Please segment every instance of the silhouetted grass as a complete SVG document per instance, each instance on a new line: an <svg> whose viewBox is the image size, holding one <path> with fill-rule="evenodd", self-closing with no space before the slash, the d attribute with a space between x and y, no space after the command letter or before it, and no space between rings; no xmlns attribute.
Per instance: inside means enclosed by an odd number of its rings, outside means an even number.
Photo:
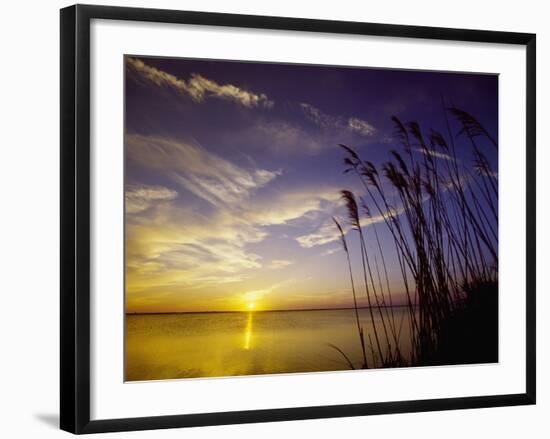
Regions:
<svg viewBox="0 0 550 439"><path fill-rule="evenodd" d="M363 354L363 368L374 367L490 362L498 360L498 191L496 176L482 147L497 148L497 142L473 116L455 107L444 110L447 136L432 129L426 136L416 121L404 123L394 115L395 138L401 150L390 149L388 160L379 169L371 162L360 157L352 147L341 145L346 154L344 161L346 173L352 173L361 183L365 193L358 197L349 190L340 191L346 207L347 221L359 243L364 291L368 304L374 342L368 333L372 362L367 362L364 330L357 311L357 291L353 276L350 252L342 227L335 218L348 261L359 337ZM405 293L410 329L410 340L402 340L401 322L396 321L392 306L393 302L386 261L395 258L402 278L401 292ZM395 253L390 255L386 247L383 251L377 229L381 224L390 232ZM457 148L467 148L472 154L472 161L457 158ZM401 353L405 342L412 347L411 354L406 356ZM367 246L367 233L374 235L376 246ZM458 126L457 134L453 135L449 114ZM363 209L360 213L357 199Z"/></svg>

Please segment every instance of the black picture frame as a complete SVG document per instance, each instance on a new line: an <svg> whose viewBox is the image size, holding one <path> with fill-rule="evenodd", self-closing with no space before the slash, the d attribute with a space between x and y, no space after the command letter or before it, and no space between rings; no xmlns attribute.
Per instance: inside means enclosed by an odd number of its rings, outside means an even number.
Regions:
<svg viewBox="0 0 550 439"><path fill-rule="evenodd" d="M60 427L75 434L276 421L337 417L535 404L536 398L535 266L536 244L535 228L536 90L536 38L535 34L351 22L166 10L80 5L62 8L60 21L61 147L61 272ZM342 405L143 417L138 418L90 420L90 123L90 23L92 19L120 20L314 32L457 41L512 44L526 46L526 157L527 161L526 236L526 294L526 392L516 394Z"/></svg>

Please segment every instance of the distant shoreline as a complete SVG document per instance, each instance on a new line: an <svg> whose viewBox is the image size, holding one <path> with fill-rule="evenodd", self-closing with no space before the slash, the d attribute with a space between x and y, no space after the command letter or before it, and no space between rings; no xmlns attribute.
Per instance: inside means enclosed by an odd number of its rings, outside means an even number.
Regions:
<svg viewBox="0 0 550 439"><path fill-rule="evenodd" d="M190 314L213 314L236 313L245 313L247 314L251 312L256 313L292 312L321 311L355 310L353 307L341 307L339 308L324 308L302 309L291 309L269 310L256 310L252 311L248 310L238 311L239 310L229 311L185 311L163 312L126 312L125 315L167 315ZM399 308L408 307L408 305L403 304L401 305L381 305L380 308ZM371 308L375 309L379 306L367 307L358 307L358 309L367 309Z"/></svg>

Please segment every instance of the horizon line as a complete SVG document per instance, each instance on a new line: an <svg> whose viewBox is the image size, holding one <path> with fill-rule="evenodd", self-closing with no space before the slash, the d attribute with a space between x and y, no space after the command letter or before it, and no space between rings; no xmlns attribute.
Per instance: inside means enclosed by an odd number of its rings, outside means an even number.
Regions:
<svg viewBox="0 0 550 439"><path fill-rule="evenodd" d="M279 309L257 310L237 310L203 311L170 311L148 312L131 312L125 311L125 315L162 315L166 314L170 315L177 314L184 314L225 313L248 313L255 312L253 313L268 312L289 312L312 311L322 311L345 310L354 310L354 307L338 307L334 308L311 308L289 309ZM397 305L379 305L380 308L393 308L410 307L406 304L401 304ZM356 309L363 309L378 308L378 306L361 306ZM412 305L415 307L418 305Z"/></svg>

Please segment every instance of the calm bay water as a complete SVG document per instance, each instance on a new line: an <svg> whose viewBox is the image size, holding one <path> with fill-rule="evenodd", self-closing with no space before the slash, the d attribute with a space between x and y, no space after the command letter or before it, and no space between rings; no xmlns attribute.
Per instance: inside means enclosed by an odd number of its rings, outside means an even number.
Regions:
<svg viewBox="0 0 550 439"><path fill-rule="evenodd" d="M302 372L350 370L342 355L329 346L333 344L343 351L356 366L360 365L361 349L353 310L314 310L304 311L165 314L126 315L126 381L168 379L198 377L210 377ZM393 308L394 318L402 323L401 348L403 353L408 354L409 325L405 308ZM363 308L359 313L367 338L370 332L374 344L369 311Z"/></svg>

